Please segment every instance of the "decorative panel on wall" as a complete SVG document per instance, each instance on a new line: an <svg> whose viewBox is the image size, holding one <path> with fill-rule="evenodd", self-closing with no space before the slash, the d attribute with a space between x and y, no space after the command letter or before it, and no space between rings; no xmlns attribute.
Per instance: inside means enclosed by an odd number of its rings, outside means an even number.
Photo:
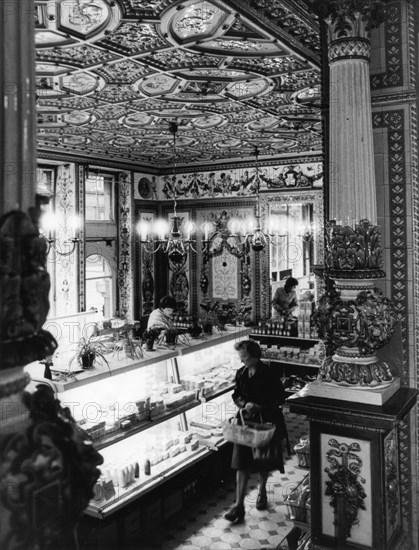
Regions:
<svg viewBox="0 0 419 550"><path fill-rule="evenodd" d="M67 256L54 255L54 251L52 249L48 257L48 270L51 271L50 261L54 264L56 290L55 294L56 302L55 307L56 315L62 316L72 314L78 312L78 302L79 282L78 278L79 268L79 258L77 252ZM56 243L57 249L65 252L68 247L64 242L69 240L72 235L72 231L70 223L71 217L77 213L77 201L75 179L75 165L71 164L64 164L57 167L57 173L55 199L55 211L57 215L57 219L58 227L56 233Z"/></svg>
<svg viewBox="0 0 419 550"><path fill-rule="evenodd" d="M78 233L80 241L78 248L78 260L79 264L78 277L78 286L79 290L78 305L78 311L83 312L86 308L86 291L85 268L86 247L85 242L85 224L81 222ZM80 217L85 215L85 177L86 175L85 166L80 164L76 166L76 194L78 202L78 212Z"/></svg>
<svg viewBox="0 0 419 550"><path fill-rule="evenodd" d="M179 310L190 312L190 254L187 254L184 262L178 263L169 262L168 284L169 294L175 298ZM187 211L178 211L177 216L179 219L179 230L185 240L188 238L188 234L186 230L187 225L191 220L191 214ZM170 212L168 216L170 227L172 227L174 213Z"/></svg>
<svg viewBox="0 0 419 550"><path fill-rule="evenodd" d="M321 455L321 485L323 494L322 505L322 533L331 537L336 537L335 516L337 509L337 499L342 487L345 506L345 515L350 535L347 542L372 547L372 524L371 445L370 441L322 433L320 437Z"/></svg>
<svg viewBox="0 0 419 550"><path fill-rule="evenodd" d="M255 253L247 248L243 248L231 237L228 227L231 218L244 220L254 216L254 205L234 203L224 204L219 202L206 205L196 213L196 223L199 228L206 222L213 224L214 232L207 235L210 241L209 250L202 252L202 235L198 234L197 238L198 256L197 261L198 269L195 276L198 281L197 295L198 309L198 315L202 314L199 304L204 303L219 304L230 308L231 314L234 318L238 315L248 322L256 318L257 313L254 307L256 286L255 281Z"/></svg>
<svg viewBox="0 0 419 550"><path fill-rule="evenodd" d="M132 231L133 226L132 187L130 178L128 173L120 173L118 177L119 211L119 247L118 270L118 290L119 314L122 318L133 319L133 280L132 257Z"/></svg>
<svg viewBox="0 0 419 550"><path fill-rule="evenodd" d="M155 296L155 254L149 253L145 247L137 245L138 254L137 255L136 275L135 279L139 282L138 292L139 302L139 316L149 315L154 308ZM155 223L156 215L154 212L146 212L142 211L137 213L135 223L145 222L151 225Z"/></svg>

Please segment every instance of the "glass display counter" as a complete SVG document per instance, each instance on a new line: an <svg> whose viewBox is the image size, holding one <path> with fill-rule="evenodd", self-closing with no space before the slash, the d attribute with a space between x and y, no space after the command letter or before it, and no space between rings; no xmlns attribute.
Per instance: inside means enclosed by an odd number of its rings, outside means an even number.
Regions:
<svg viewBox="0 0 419 550"><path fill-rule="evenodd" d="M55 363L51 368L52 380L43 379L43 365L33 364L27 367L34 383L43 382L53 387L63 406L67 406L78 423L88 433L103 456L104 462L100 469L102 474L95 487L95 495L85 513L97 518L104 518L145 494L211 453L223 443L221 421L235 413L235 407L231 399L235 373L240 364L234 351L234 343L249 336L250 329L232 329L201 339L191 339L188 344L179 345L174 349L162 346L138 359L129 359L116 354L108 356L109 366L100 366L93 369L68 372L68 363Z"/></svg>

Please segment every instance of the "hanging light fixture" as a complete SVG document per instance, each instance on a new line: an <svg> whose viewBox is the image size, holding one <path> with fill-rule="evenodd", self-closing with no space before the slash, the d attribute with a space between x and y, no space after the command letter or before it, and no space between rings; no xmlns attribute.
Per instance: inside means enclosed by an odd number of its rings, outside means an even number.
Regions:
<svg viewBox="0 0 419 550"><path fill-rule="evenodd" d="M248 234L249 243L251 247L255 252L259 252L263 250L268 243L268 238L265 234L262 229L261 215L260 194L260 187L259 166L258 162L259 150L257 146L255 146L255 170L256 174L255 178L256 192L256 213L255 217L256 219L255 228L253 234Z"/></svg>
<svg viewBox="0 0 419 550"><path fill-rule="evenodd" d="M255 178L256 200L256 206L255 219L245 225L238 220L232 219L229 226L231 233L231 237L240 241L244 251L248 247L252 248L255 252L260 252L271 242L274 235L264 231L262 220L262 211L260 199L260 185L259 164L258 160L259 154L259 149L256 145L254 149L255 155Z"/></svg>
<svg viewBox="0 0 419 550"><path fill-rule="evenodd" d="M189 251L197 252L194 246L195 242L190 236L192 229L192 225L190 221L185 228L188 237L185 239L181 231L182 220L177 214L176 164L176 135L178 130L178 126L176 122L169 123L169 130L173 136L173 163L174 173L172 191L173 189L173 206L172 225L169 231L167 231L167 223L163 221L157 222L152 229L147 223L141 222L137 225L137 230L140 236L140 242L148 253L155 254L160 250L167 254L168 260L178 267L184 265ZM153 236L153 232L157 237Z"/></svg>

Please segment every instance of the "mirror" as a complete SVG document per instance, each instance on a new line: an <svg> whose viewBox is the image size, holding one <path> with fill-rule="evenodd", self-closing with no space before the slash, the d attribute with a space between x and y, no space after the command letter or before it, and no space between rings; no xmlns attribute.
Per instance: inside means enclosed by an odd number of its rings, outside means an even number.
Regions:
<svg viewBox="0 0 419 550"><path fill-rule="evenodd" d="M283 280L291 276L299 280L298 294L307 289L311 290L316 298L317 293L315 277L313 271L314 264L321 262L323 255L323 201L321 193L314 191L310 193L294 193L290 195L264 195L262 200L263 214L269 225L277 235L267 250L261 257L261 317L270 316L272 296L278 286L283 285Z"/></svg>

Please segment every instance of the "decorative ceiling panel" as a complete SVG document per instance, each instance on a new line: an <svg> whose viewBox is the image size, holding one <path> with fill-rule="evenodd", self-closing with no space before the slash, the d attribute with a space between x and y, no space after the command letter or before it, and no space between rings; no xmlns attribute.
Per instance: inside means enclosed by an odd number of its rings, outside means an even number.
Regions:
<svg viewBox="0 0 419 550"><path fill-rule="evenodd" d="M184 0L46 0L36 2L36 72L39 149L43 152L53 151L100 159L113 159L143 167L164 168L173 165L173 137L168 127L174 120L178 125L176 162L186 164L231 161L238 158L252 158L257 144L260 156L277 158L297 153L305 154L321 152L320 73L318 21L302 0Z"/></svg>

